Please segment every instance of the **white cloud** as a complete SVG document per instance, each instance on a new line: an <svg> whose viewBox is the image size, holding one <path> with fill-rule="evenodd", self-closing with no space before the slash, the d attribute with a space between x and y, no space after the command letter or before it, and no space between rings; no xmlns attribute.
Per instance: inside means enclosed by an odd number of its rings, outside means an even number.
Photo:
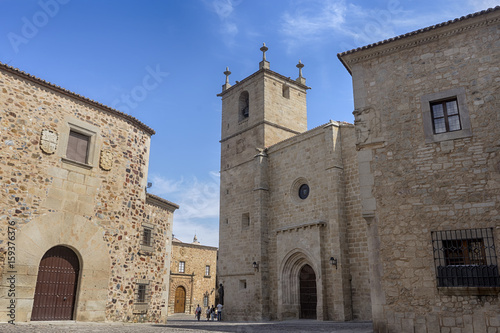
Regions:
<svg viewBox="0 0 500 333"><path fill-rule="evenodd" d="M281 33L285 35L290 46L294 46L298 43L306 41L314 41L323 37L324 33L339 30L344 22L347 8L344 1L328 0L330 1L309 1L306 3L298 3L293 12L285 12L282 17Z"/></svg>
<svg viewBox="0 0 500 333"><path fill-rule="evenodd" d="M229 39L224 39L227 43L231 43L231 39L238 34L239 30L234 18L235 9L241 2L241 0L214 0L209 3L209 8L217 15L221 22L221 33L226 37L231 38Z"/></svg>
<svg viewBox="0 0 500 333"><path fill-rule="evenodd" d="M205 245L218 246L219 198L220 181L219 174L215 172L211 172L208 180L201 181L194 177L188 180L183 179L177 180L167 179L160 175L151 175L150 178L153 184L149 192L162 197L179 205L181 208L174 213L174 224L173 228L175 236L185 242L191 242L194 235L196 233L200 242Z"/></svg>
<svg viewBox="0 0 500 333"><path fill-rule="evenodd" d="M500 1L496 0L468 0L469 3L475 11L479 11L484 10L489 8L493 8L500 5Z"/></svg>

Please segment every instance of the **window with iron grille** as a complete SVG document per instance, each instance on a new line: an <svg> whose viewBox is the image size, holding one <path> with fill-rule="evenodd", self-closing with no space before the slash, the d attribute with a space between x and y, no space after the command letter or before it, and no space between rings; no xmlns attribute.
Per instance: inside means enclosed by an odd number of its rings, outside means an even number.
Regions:
<svg viewBox="0 0 500 333"><path fill-rule="evenodd" d="M203 303L205 308L208 307L209 303L209 297L208 292L206 293L205 294L203 298Z"/></svg>
<svg viewBox="0 0 500 333"><path fill-rule="evenodd" d="M500 287L500 278L498 270L496 253L494 243L492 228L481 228L479 229L472 229L437 231L431 232L438 287Z"/></svg>
<svg viewBox="0 0 500 333"><path fill-rule="evenodd" d="M142 245L148 246L152 246L152 229L145 227L143 228L142 241Z"/></svg>
<svg viewBox="0 0 500 333"><path fill-rule="evenodd" d="M184 273L185 271L185 263L184 261L180 261L179 264L179 273Z"/></svg>
<svg viewBox="0 0 500 333"><path fill-rule="evenodd" d="M205 270L205 276L210 276L210 266L208 265L206 265Z"/></svg>
<svg viewBox="0 0 500 333"><path fill-rule="evenodd" d="M143 313L147 312L149 302L150 302L151 291L150 286L150 280L137 279L136 281L135 296L134 313Z"/></svg>
<svg viewBox="0 0 500 333"><path fill-rule="evenodd" d="M448 100L436 102L431 103L432 116L434 132L436 134L457 131L462 129L461 125L457 99L453 98Z"/></svg>

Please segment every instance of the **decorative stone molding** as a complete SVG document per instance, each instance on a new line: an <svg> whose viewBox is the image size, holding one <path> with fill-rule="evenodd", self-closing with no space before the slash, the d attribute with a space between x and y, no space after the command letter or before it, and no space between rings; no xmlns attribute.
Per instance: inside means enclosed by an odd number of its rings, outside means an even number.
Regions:
<svg viewBox="0 0 500 333"><path fill-rule="evenodd" d="M322 227L326 226L326 222L324 221L313 221L315 222L301 224L299 225L289 227L281 228L277 229L276 233L279 234L280 232L297 231L301 229L304 229L316 227Z"/></svg>
<svg viewBox="0 0 500 333"><path fill-rule="evenodd" d="M41 133L40 147L42 151L48 154L53 154L57 151L58 134L50 130L44 129Z"/></svg>

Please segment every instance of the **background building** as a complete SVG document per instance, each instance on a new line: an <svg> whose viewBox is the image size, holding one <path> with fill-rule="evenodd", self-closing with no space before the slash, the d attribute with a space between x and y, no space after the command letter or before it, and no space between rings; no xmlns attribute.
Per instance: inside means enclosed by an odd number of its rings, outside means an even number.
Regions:
<svg viewBox="0 0 500 333"><path fill-rule="evenodd" d="M0 207L2 219L0 231L0 321L61 320L100 321L164 321L166 317L173 213L179 206L146 192L150 141L153 130L132 117L0 63L0 111L3 143L0 147Z"/></svg>
<svg viewBox="0 0 500 333"><path fill-rule="evenodd" d="M353 78L358 157L363 215L368 225L373 317L375 332L496 332L500 326L500 280L497 261L500 240L500 6L490 10L477 13L338 55Z"/></svg>
<svg viewBox="0 0 500 333"><path fill-rule="evenodd" d="M168 314L181 313L194 314L196 308L198 304L202 307L216 305L216 298L217 247L204 246L199 243L195 235L192 243L184 243L174 237L172 244L172 257L170 271L170 294Z"/></svg>

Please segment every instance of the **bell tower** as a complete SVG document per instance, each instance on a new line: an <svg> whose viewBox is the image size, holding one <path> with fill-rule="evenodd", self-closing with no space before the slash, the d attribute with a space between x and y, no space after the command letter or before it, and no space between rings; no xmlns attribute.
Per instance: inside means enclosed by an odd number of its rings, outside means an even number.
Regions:
<svg viewBox="0 0 500 333"><path fill-rule="evenodd" d="M269 267L274 265L269 258L269 231L268 218L269 184L267 177L268 159L266 152L268 147L301 133L307 130L307 117L306 98L307 88L302 72L303 65L299 60L299 78L293 80L271 70L266 57L267 48L265 44L260 48L262 52L262 60L259 64L259 70L233 85L229 84L229 68L224 72L226 79L218 96L222 98L221 169L219 253L218 268L219 282L224 285L224 316L229 320L251 320L268 319L270 298L269 293ZM248 311L247 304L252 304L252 311ZM245 302L240 301L245 297Z"/></svg>

